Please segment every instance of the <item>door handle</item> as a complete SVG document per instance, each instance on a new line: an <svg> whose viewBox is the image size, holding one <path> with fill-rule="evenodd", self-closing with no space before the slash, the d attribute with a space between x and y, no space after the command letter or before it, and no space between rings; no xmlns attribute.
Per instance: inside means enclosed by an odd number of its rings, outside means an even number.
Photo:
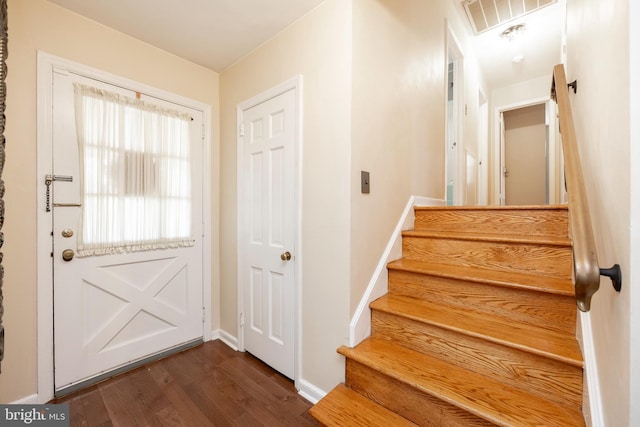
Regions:
<svg viewBox="0 0 640 427"><path fill-rule="evenodd" d="M65 249L62 253L62 259L67 262L71 261L74 257L74 251L71 249Z"/></svg>
<svg viewBox="0 0 640 427"><path fill-rule="evenodd" d="M287 261L291 260L292 257L290 252L287 251L287 252L282 253L280 257L282 261Z"/></svg>

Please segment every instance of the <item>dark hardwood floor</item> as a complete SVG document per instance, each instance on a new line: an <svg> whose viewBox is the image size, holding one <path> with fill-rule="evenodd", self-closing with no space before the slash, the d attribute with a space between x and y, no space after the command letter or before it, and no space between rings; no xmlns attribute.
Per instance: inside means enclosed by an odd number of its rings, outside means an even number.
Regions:
<svg viewBox="0 0 640 427"><path fill-rule="evenodd" d="M291 381L249 354L234 351L220 341L213 341L141 367L57 400L53 403L70 403L71 426L264 426L317 426L316 422L306 412L313 405L298 395Z"/></svg>

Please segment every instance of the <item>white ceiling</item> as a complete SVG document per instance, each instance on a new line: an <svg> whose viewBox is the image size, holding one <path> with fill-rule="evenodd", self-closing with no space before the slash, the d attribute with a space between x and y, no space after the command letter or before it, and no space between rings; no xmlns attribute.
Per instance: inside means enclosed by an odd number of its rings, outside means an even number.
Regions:
<svg viewBox="0 0 640 427"><path fill-rule="evenodd" d="M208 68L219 72L250 52L264 42L320 4L324 0L127 0L49 0L51 2L143 41Z"/></svg>
<svg viewBox="0 0 640 427"><path fill-rule="evenodd" d="M473 41L475 52L486 79L489 88L498 88L547 75L551 84L552 67L561 62L562 38L564 28L566 4L566 0L560 0L554 4L475 36ZM524 23L528 29L516 39L510 42L501 38L499 34L512 25ZM453 0L466 24L468 22L461 0ZM523 60L519 63L512 63L513 58L518 55L523 55Z"/></svg>
<svg viewBox="0 0 640 427"><path fill-rule="evenodd" d="M213 70L221 71L248 53L320 4L322 0L168 0L48 0L56 4L167 51ZM475 37L474 42L477 56L486 78L489 88L501 87L551 73L552 66L560 62L561 39L564 19L565 0ZM507 43L497 35L512 23L527 23L527 30L520 41ZM465 21L466 16L460 0L452 0ZM523 54L524 60L518 64L511 63L515 54Z"/></svg>

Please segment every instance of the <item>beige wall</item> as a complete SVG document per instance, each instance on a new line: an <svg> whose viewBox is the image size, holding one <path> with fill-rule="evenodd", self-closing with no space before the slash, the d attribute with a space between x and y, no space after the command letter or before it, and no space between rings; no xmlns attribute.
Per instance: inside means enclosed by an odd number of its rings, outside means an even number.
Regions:
<svg viewBox="0 0 640 427"><path fill-rule="evenodd" d="M7 161L3 176L7 189L6 199L5 242L3 247L5 272L4 287L6 350L0 377L0 403L12 402L37 393L36 302L36 216L37 188L41 183L36 181L36 54L40 50L127 78L206 103L212 106L212 230L212 295L218 295L218 191L219 187L218 158L219 145L218 128L218 78L217 74L67 11L43 0L9 0L9 41L6 145ZM214 297L213 314L213 328L219 326L219 303Z"/></svg>
<svg viewBox="0 0 640 427"><path fill-rule="evenodd" d="M352 194L351 238L351 285L350 314L354 313L387 242L410 196L415 195L442 198L444 189L444 126L445 18L438 2L379 0L354 0L353 29L353 77L351 187ZM361 194L359 180L361 170L370 171L371 194Z"/></svg>
<svg viewBox="0 0 640 427"><path fill-rule="evenodd" d="M631 291L637 284L630 267L630 183L629 46L629 2L614 0L567 0L567 81L577 79L579 83L578 94L571 94L574 117L596 240L599 263L603 268L618 263L622 266L623 286L621 294L615 293L608 279L602 279L600 290L594 296L590 313L592 321L599 380L603 399L605 425L612 426L638 425L630 419L630 407L637 407L637 401L630 401L630 387L637 389L637 378L630 379L630 336L632 330L638 331L638 325L630 324L631 306Z"/></svg>
<svg viewBox="0 0 640 427"><path fill-rule="evenodd" d="M236 193L236 108L237 104L297 74L304 76L304 103L302 233L302 291L303 343L302 378L327 391L344 377L343 359L335 354L336 347L347 342L347 326L375 269L376 264L410 195L444 198L445 39L447 19L466 50L466 34L449 1L330 0L221 74L222 171L222 282L223 329L233 336L237 334L236 240L237 230ZM471 152L477 153L476 111L479 82L473 52L468 52L465 92L470 114L463 121ZM360 193L360 173L363 169L370 172L371 194Z"/></svg>
<svg viewBox="0 0 640 427"><path fill-rule="evenodd" d="M640 270L640 170L637 166L640 162L640 120L630 120L631 136L630 142L631 150L629 162L633 165L630 176L631 186L630 192L631 206L631 227L630 275L628 284L637 283L630 286L630 325L640 325L640 288L637 284ZM630 66L630 117L640 118L640 2L629 1L629 44ZM640 327L630 327L630 378L640 378ZM630 381L629 402L640 402L640 381ZM629 425L640 425L640 405L630 405L630 412Z"/></svg>
<svg viewBox="0 0 640 427"><path fill-rule="evenodd" d="M343 0L329 0L221 74L221 206L221 277L222 329L233 336L237 336L237 260L236 121L236 108L239 103L299 74L304 78L302 154L302 246L296 255L302 275L302 378L327 391L344 378L344 367L341 356L336 355L336 348L347 342L348 325L349 271L350 172L351 38L351 2Z"/></svg>
<svg viewBox="0 0 640 427"><path fill-rule="evenodd" d="M464 184L465 148L477 157L477 109L480 78L473 51L469 47L467 30L459 20L449 1L395 0L353 0L353 74L351 196L351 273L350 314L354 313L375 269L377 263L408 200L411 195L444 199L445 159L446 33L448 24L460 44L464 58L464 81L463 101L468 107L466 116L462 119L464 147L461 151L459 166ZM371 194L360 194L360 173L363 169L370 172Z"/></svg>

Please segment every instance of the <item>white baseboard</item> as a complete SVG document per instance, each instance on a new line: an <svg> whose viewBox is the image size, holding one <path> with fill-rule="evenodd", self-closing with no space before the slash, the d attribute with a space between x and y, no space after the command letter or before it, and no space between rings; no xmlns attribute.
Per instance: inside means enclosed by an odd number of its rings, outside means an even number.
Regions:
<svg viewBox="0 0 640 427"><path fill-rule="evenodd" d="M368 337L371 333L371 320L369 304L386 293L388 288L388 273L386 267L388 263L401 257L402 253L402 231L413 228L414 220L414 212L413 208L416 206L438 206L445 205L446 201L442 200L411 196L403 212L379 261L377 266L349 325L349 346L354 347Z"/></svg>
<svg viewBox="0 0 640 427"><path fill-rule="evenodd" d="M327 393L314 385L303 379L301 379L295 383L298 388L298 393L303 397L312 403L315 404L327 394ZM222 330L216 330L212 332L212 339L218 339L235 351L238 351L238 339L227 332Z"/></svg>
<svg viewBox="0 0 640 427"><path fill-rule="evenodd" d="M227 332L223 330L219 330L218 329L217 334L219 337L219 339L235 351L238 351L238 341L237 337L234 336Z"/></svg>
<svg viewBox="0 0 640 427"><path fill-rule="evenodd" d="M12 402L10 402L10 404L21 405L28 405L43 404L47 402L45 401L41 401L39 394L32 394L34 395L27 396L16 401Z"/></svg>
<svg viewBox="0 0 640 427"><path fill-rule="evenodd" d="M221 334L219 329L217 330L212 330L209 335L207 339L204 341L213 341L218 340L221 338Z"/></svg>
<svg viewBox="0 0 640 427"><path fill-rule="evenodd" d="M598 369L593 337L593 333L591 323L591 313L579 312L580 339L584 362L585 385L586 389L585 400L583 404L583 411L587 427L605 427L604 417L604 413L602 405L602 398L598 374Z"/></svg>
<svg viewBox="0 0 640 427"><path fill-rule="evenodd" d="M301 379L296 383L298 389L298 393L304 398L309 401L313 404L315 404L324 397L327 393L314 385L305 380Z"/></svg>
<svg viewBox="0 0 640 427"><path fill-rule="evenodd" d="M304 379L301 379L295 383L298 388L298 393L307 400L314 404L324 397L327 393ZM212 333L212 340L218 339L235 351L238 351L238 339L225 331L221 330L214 330Z"/></svg>

